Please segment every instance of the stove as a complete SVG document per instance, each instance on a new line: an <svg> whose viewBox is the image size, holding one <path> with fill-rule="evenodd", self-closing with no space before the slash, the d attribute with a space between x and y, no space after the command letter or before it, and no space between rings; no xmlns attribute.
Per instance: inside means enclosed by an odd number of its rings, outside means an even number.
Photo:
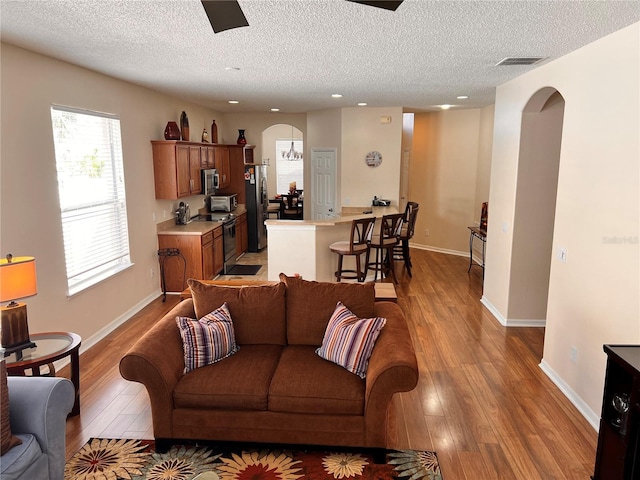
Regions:
<svg viewBox="0 0 640 480"><path fill-rule="evenodd" d="M210 221L222 223L227 223L235 219L235 214L226 212L213 212L205 214L201 214L200 217L203 221Z"/></svg>

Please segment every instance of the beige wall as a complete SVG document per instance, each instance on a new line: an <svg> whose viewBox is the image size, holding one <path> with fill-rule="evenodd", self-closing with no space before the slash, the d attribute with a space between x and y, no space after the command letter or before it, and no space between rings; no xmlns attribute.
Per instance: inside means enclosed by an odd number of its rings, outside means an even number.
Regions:
<svg viewBox="0 0 640 480"><path fill-rule="evenodd" d="M342 178L341 193L341 206L370 206L374 196L391 200L396 207L399 203L400 169L403 119L402 108L379 108L357 107L342 109L342 138L339 171ZM376 151L381 153L383 161L379 167L366 166L365 159L367 152ZM391 123L387 124L380 123L380 116L391 116Z"/></svg>
<svg viewBox="0 0 640 480"><path fill-rule="evenodd" d="M489 146L492 133L493 107L481 109L455 110L430 113L415 113L414 118L414 130L410 172L410 199L419 203L421 207L417 220L413 244L439 251L468 255L469 232L467 227L476 224L479 220L482 201L487 201L489 186Z"/></svg>
<svg viewBox="0 0 640 480"><path fill-rule="evenodd" d="M2 43L0 47L2 60L0 94L2 99L0 167L1 177L1 254L31 255L36 257L38 278L38 294L26 300L28 306L30 331L75 331L83 337L83 348L87 347L100 331L125 318L159 294L156 224L173 208L170 201L155 201L151 139L162 139L165 125L170 120L178 121L182 110L187 110L193 135L199 136L204 125L219 117L212 111L124 82ZM121 124L131 256L133 267L71 298L66 296L66 278L50 111L52 103L120 115ZM196 204L200 198L186 199Z"/></svg>
<svg viewBox="0 0 640 480"><path fill-rule="evenodd" d="M491 181L489 238L483 302L498 316L507 320L508 312L516 186L522 112L529 99L538 91L546 87L553 87L565 98L565 106L548 298L543 368L595 426L599 418L606 358L601 345L608 343L640 343L639 278L639 165L640 97L639 93L640 23L636 23L505 84L497 88ZM559 263L556 253L562 247L567 249L567 263ZM569 361L572 348L577 349L577 361Z"/></svg>

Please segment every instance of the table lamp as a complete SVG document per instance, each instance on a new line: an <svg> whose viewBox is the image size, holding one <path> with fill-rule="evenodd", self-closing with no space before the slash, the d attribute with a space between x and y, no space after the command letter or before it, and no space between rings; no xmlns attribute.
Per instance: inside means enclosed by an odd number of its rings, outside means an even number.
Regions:
<svg viewBox="0 0 640 480"><path fill-rule="evenodd" d="M28 328L26 303L16 303L16 300L32 296L37 294L36 270L34 257L14 257L9 253L5 259L0 259L0 302L11 302L5 306L1 307L0 342L6 354L36 346L30 340Z"/></svg>

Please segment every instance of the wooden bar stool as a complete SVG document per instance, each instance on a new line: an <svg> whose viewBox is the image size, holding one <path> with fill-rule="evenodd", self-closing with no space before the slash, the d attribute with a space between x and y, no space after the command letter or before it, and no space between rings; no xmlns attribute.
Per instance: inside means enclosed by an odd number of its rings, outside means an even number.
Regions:
<svg viewBox="0 0 640 480"><path fill-rule="evenodd" d="M393 250L399 243L399 237L403 222L404 213L384 215L381 219L380 226L378 233L374 233L368 244L367 261L365 277L369 270L375 270L374 281L377 281L378 270L381 275L381 280L391 272L394 283L397 283L394 267ZM369 260L373 249L375 261L371 262Z"/></svg>
<svg viewBox="0 0 640 480"><path fill-rule="evenodd" d="M366 276L366 270L361 269L361 255L368 253L368 241L371 237L373 230L375 218L364 218L352 220L350 238L348 241L341 241L335 242L330 245L330 250L338 255L338 267L335 275L338 282L342 279L357 279L358 282L363 282ZM355 256L356 265L356 269L343 269L343 258L348 255ZM369 261L367 256L366 262Z"/></svg>
<svg viewBox="0 0 640 480"><path fill-rule="evenodd" d="M414 236L415 224L419 208L419 204L415 202L408 202L406 206L403 219L403 223L399 237L399 243L394 249L394 260L403 260L409 276L412 277L412 266L409 247L409 240Z"/></svg>

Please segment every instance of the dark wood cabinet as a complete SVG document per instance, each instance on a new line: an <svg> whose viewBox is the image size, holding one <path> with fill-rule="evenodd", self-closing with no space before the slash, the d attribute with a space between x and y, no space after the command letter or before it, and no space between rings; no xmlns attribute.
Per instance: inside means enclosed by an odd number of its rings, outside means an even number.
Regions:
<svg viewBox="0 0 640 480"><path fill-rule="evenodd" d="M640 346L622 345L604 345L604 351L608 355L601 416L594 476L593 480L640 480Z"/></svg>

